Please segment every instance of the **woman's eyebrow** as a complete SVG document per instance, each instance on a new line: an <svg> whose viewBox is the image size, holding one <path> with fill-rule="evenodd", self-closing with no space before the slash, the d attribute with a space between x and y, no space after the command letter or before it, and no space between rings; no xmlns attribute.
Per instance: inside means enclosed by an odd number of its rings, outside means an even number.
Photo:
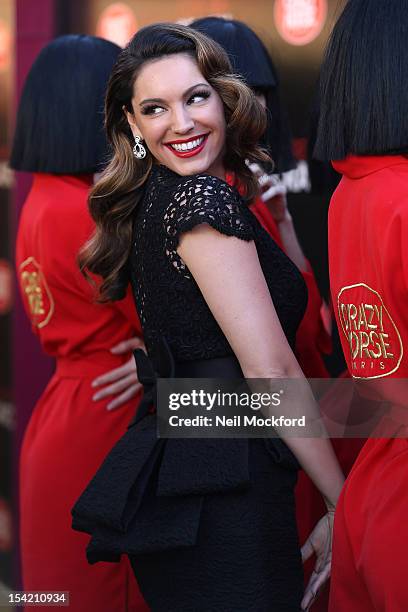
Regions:
<svg viewBox="0 0 408 612"><path fill-rule="evenodd" d="M142 100L139 104L139 106L142 106L147 103L162 103L166 102L162 99L160 98L147 98L149 99Z"/></svg>
<svg viewBox="0 0 408 612"><path fill-rule="evenodd" d="M139 103L139 106L142 106L148 103L153 103L160 104L165 103L165 100L161 98L147 98L149 99L145 99ZM195 88L202 86L209 87L208 83L197 83L190 87L183 93L183 97L187 97Z"/></svg>
<svg viewBox="0 0 408 612"><path fill-rule="evenodd" d="M187 97L195 88L200 87L209 87L209 84L207 83L198 83L190 87L184 92L183 97Z"/></svg>

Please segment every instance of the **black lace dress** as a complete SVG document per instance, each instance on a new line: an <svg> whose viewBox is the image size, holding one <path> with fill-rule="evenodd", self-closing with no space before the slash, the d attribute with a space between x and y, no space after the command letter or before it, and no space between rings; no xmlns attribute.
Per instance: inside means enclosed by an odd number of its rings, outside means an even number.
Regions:
<svg viewBox="0 0 408 612"><path fill-rule="evenodd" d="M299 612L302 594L303 578L295 518L294 491L298 466L296 459L280 439L156 439L156 416L146 411L115 446L73 509L73 527L92 535L87 551L88 562L117 561L122 553L128 555L143 595L153 612ZM136 213L134 223L134 241L130 260L131 280L148 353L155 370L161 375L190 376L188 368L193 367L194 375L205 377L215 362L217 376L229 375L231 363L236 374L241 372L230 345L216 322L191 274L176 252L180 234L202 223L208 223L222 233L255 242L261 266L283 329L292 347L307 301L307 292L301 274L260 225L235 190L222 180L208 175L181 177L163 166L155 166L148 181L145 196ZM163 339L174 366L170 374L159 371L163 359Z"/></svg>

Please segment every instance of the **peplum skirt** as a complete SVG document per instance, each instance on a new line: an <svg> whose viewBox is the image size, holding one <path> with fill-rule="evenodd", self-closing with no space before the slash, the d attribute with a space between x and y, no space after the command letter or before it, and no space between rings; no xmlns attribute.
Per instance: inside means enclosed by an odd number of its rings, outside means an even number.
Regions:
<svg viewBox="0 0 408 612"><path fill-rule="evenodd" d="M141 351L136 354L139 377L145 388L145 395L136 417L125 434L113 448L73 508L73 528L91 535L86 553L89 564L104 561L118 562L122 555L128 555L141 592L153 612L299 612L303 589L303 576L295 513L294 490L297 478L298 463L288 447L279 439L157 439L155 414L151 412L157 375L185 377L243 377L235 357L176 365L166 344L157 360L149 360Z"/></svg>

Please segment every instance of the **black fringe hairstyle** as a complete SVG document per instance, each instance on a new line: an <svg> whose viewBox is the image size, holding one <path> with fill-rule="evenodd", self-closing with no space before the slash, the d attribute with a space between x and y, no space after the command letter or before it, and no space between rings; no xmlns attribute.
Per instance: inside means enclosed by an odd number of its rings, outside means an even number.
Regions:
<svg viewBox="0 0 408 612"><path fill-rule="evenodd" d="M408 6L406 0L349 0L335 26L329 41L321 71L319 105L319 121L314 156L321 160L343 159L347 154L366 155L408 153Z"/></svg>
<svg viewBox="0 0 408 612"><path fill-rule="evenodd" d="M15 170L61 174L91 173L100 171L107 162L109 150L103 127L104 111L104 97L109 76L121 48L106 40L91 36L79 35L66 35L56 39L43 48L31 68L25 82L19 106L10 164Z"/></svg>

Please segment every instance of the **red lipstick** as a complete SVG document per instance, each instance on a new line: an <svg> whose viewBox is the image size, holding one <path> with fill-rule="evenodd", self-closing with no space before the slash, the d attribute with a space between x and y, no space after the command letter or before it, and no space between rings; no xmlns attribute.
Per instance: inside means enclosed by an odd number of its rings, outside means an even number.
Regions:
<svg viewBox="0 0 408 612"><path fill-rule="evenodd" d="M209 134L201 134L187 139L171 141L164 144L168 149L178 157L185 158L192 157L200 153L203 149L207 141ZM201 141L199 145L193 148L181 150L181 145L190 143L196 141ZM171 145L178 145L177 149Z"/></svg>

